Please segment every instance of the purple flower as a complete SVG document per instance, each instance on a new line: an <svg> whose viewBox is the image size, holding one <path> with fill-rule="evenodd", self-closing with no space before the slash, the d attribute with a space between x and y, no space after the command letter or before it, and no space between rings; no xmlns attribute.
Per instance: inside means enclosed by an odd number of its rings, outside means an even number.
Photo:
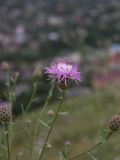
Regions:
<svg viewBox="0 0 120 160"><path fill-rule="evenodd" d="M61 59L57 59L49 66L51 67L46 68L46 72L49 76L50 79L53 79L58 82L59 85L61 85L61 84L65 86L66 87L68 86L68 82L71 80L75 81L76 83L81 80L80 73L78 70L78 66L67 59L65 58L59 58Z"/></svg>

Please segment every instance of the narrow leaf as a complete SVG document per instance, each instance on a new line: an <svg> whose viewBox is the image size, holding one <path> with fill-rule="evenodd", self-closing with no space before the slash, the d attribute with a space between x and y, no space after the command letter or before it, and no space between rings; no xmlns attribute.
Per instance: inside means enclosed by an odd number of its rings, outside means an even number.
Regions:
<svg viewBox="0 0 120 160"><path fill-rule="evenodd" d="M50 129L48 125L44 122L41 120L38 121L41 123L41 124L49 129Z"/></svg>
<svg viewBox="0 0 120 160"><path fill-rule="evenodd" d="M58 114L64 116L68 114L70 112L61 112Z"/></svg>

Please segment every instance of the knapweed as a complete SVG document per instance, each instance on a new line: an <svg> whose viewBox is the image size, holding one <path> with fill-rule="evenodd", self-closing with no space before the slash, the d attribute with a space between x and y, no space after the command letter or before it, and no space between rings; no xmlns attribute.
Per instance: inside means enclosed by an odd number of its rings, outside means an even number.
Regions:
<svg viewBox="0 0 120 160"><path fill-rule="evenodd" d="M0 102L0 122L4 122L4 123L9 121L10 119L10 114L9 109L7 104Z"/></svg>
<svg viewBox="0 0 120 160"><path fill-rule="evenodd" d="M58 59L54 60L56 61L52 61L54 62L50 65L51 66L46 68L46 72L49 76L49 78L55 80L57 83L60 89L64 90L68 88L70 83L73 81L77 82L76 83L81 80L80 73L78 70L78 65L73 63L66 58L60 58Z"/></svg>
<svg viewBox="0 0 120 160"><path fill-rule="evenodd" d="M114 115L111 119L109 123L109 129L113 131L118 131L116 130L120 129L120 115Z"/></svg>

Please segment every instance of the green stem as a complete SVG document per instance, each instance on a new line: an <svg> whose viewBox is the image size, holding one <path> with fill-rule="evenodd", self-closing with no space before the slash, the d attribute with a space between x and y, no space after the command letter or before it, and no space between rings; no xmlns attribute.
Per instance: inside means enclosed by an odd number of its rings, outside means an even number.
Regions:
<svg viewBox="0 0 120 160"><path fill-rule="evenodd" d="M37 83L34 83L33 86L33 91L29 102L24 112L24 113L28 112L28 111L30 108L36 93L37 89Z"/></svg>
<svg viewBox="0 0 120 160"><path fill-rule="evenodd" d="M105 143L103 142L106 141L113 133L113 131L110 131L104 139L104 141L99 142L94 146L86 151L82 153L72 157L67 160L69 160L78 159L76 158L82 157L82 156L87 154L88 153L92 151L101 145Z"/></svg>
<svg viewBox="0 0 120 160"><path fill-rule="evenodd" d="M37 133L37 131L39 127L39 118L40 120L45 111L52 96L54 87L55 86L55 82L52 82L51 84L51 88L50 89L47 97L45 103L42 108L42 112L41 110L39 117L38 116L37 120L33 133L31 140L31 147L30 152L30 156L29 156L31 160L33 149L33 145L35 137Z"/></svg>
<svg viewBox="0 0 120 160"><path fill-rule="evenodd" d="M43 156L45 149L47 143L52 130L54 125L59 113L60 109L61 108L64 96L64 93L66 92L61 91L61 93L60 102L56 113L52 123L49 130L47 135L45 139L44 146L43 144L42 151L41 152L38 160L41 160Z"/></svg>
<svg viewBox="0 0 120 160"><path fill-rule="evenodd" d="M54 85L55 87L55 82L53 81L51 85L51 87L49 91L48 95L45 102L44 106L43 106L39 116L40 118L39 119L42 117L46 109L51 98L53 93Z"/></svg>
<svg viewBox="0 0 120 160"><path fill-rule="evenodd" d="M9 108L11 113L10 116L10 143L9 141L10 145L10 149L11 147L13 135L13 131L12 120L13 117L12 114L13 116L12 111L13 100L12 102L11 88L10 77L10 73L8 70L6 73L5 71L5 76L8 89L8 94Z"/></svg>
<svg viewBox="0 0 120 160"><path fill-rule="evenodd" d="M17 155L16 158L16 160L24 160L24 157L19 155Z"/></svg>
<svg viewBox="0 0 120 160"><path fill-rule="evenodd" d="M52 96L54 87L55 86L55 82L52 82L51 87L50 89L47 97L44 105L43 106L39 116L37 119L37 121L34 131L35 131L34 134L35 136L37 133L37 131L39 127L39 119L41 119L45 111Z"/></svg>
<svg viewBox="0 0 120 160"><path fill-rule="evenodd" d="M5 127L6 135L7 147L8 160L10 160L10 148L9 141L8 128L8 123L5 123Z"/></svg>

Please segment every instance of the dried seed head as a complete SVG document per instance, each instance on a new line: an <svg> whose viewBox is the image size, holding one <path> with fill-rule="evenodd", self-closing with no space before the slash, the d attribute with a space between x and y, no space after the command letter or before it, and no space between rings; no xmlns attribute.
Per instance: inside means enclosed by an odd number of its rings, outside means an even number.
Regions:
<svg viewBox="0 0 120 160"><path fill-rule="evenodd" d="M120 129L120 115L114 115L110 121L109 124L109 129L113 131L118 131L116 130Z"/></svg>
<svg viewBox="0 0 120 160"><path fill-rule="evenodd" d="M4 123L9 121L10 119L10 111L9 113L8 105L4 103L0 102L0 122L4 122Z"/></svg>
<svg viewBox="0 0 120 160"><path fill-rule="evenodd" d="M33 76L35 79L39 79L42 74L42 72L40 68L35 68L35 70L33 72Z"/></svg>
<svg viewBox="0 0 120 160"><path fill-rule="evenodd" d="M6 62L2 62L1 67L2 70L4 71L8 71L10 69L10 65Z"/></svg>

